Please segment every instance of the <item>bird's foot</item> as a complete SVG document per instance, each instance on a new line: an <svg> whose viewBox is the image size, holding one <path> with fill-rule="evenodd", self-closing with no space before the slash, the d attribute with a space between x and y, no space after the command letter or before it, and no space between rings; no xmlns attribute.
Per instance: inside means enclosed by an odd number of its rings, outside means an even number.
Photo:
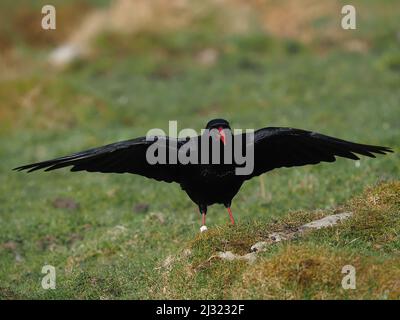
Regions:
<svg viewBox="0 0 400 320"><path fill-rule="evenodd" d="M207 226L203 225L200 227L200 232L202 233L208 230Z"/></svg>

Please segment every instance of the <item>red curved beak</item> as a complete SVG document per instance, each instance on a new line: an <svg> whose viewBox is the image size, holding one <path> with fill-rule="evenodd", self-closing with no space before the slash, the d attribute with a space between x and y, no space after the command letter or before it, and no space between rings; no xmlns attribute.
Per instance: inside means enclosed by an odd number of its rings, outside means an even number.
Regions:
<svg viewBox="0 0 400 320"><path fill-rule="evenodd" d="M220 127L218 128L220 139L223 143L224 145L226 144L225 137L225 133L222 127Z"/></svg>

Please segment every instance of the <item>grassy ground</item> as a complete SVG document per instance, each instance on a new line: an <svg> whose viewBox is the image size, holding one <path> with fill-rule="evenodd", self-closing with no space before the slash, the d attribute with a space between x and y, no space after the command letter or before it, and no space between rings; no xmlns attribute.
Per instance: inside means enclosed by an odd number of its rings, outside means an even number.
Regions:
<svg viewBox="0 0 400 320"><path fill-rule="evenodd" d="M167 257L161 265L163 271L160 283L157 286L158 297L200 299L204 297L212 298L267 299L400 299L399 235L400 225L398 217L400 208L400 182L381 184L364 192L362 196L355 197L339 209L354 213L353 217L334 228L322 229L286 242L270 245L266 251L259 255L254 263L239 260L226 261L215 258L215 252L228 251L241 254L249 253L252 245L259 241L266 240L271 233L294 230L306 222L312 221L331 214L334 210L295 211L273 222L263 223L258 220L246 222L235 228L224 226L217 227L208 233L199 235L186 246L179 254ZM356 290L344 290L341 285L343 276L342 268L347 265L355 266L356 273Z"/></svg>
<svg viewBox="0 0 400 320"><path fill-rule="evenodd" d="M2 298L246 298L399 298L399 193L400 43L398 36L399 11L392 10L397 1L363 1L364 14L359 18L359 28L346 38L367 44L361 51L317 38L307 43L266 34L256 30L247 34L235 35L216 32L211 20L201 21L193 27L164 34L139 33L134 36L107 34L97 37L93 57L87 61L79 61L61 73L49 69L42 61L55 39L34 47L25 34L8 38L4 27L0 28L0 39L6 39L14 51L2 51L9 64L10 76L1 74L0 98L0 294ZM178 120L180 128L190 127L200 129L212 117L225 117L235 128L255 128L263 126L289 126L309 129L351 140L393 147L396 153L375 159L362 159L358 167L352 161L340 160L332 164L274 171L264 176L267 194L261 195L258 178L248 182L234 201L233 208L238 224L235 228L228 227L228 217L223 207L214 206L209 209L208 218L209 234L198 235L200 217L195 206L176 185L155 182L138 176L60 172L27 174L12 172L12 168L22 164L58 156L95 146L143 135L152 127L168 130L168 120ZM241 262L205 261L217 251L229 249L244 254L254 242L263 238L268 230L278 229L285 225L296 226L331 212L342 205L358 213L351 220L338 228L314 233L305 238L273 247L251 266ZM352 263L358 270L358 289L350 292L340 289L341 266ZM57 272L57 290L41 289L41 267L47 264L55 265ZM204 49L218 54L214 64L203 63ZM8 10L16 10L15 3L6 1ZM97 5L94 0L86 6Z"/></svg>

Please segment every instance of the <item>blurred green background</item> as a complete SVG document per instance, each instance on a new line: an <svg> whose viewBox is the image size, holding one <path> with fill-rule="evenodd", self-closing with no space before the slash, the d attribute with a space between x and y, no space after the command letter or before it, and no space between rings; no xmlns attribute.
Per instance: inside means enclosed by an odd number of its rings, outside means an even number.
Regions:
<svg viewBox="0 0 400 320"><path fill-rule="evenodd" d="M240 225L253 220L265 222L284 216L288 211L302 209L332 208L379 181L395 180L399 178L400 101L400 2L396 0L365 0L351 1L357 11L357 30L343 30L340 26L344 1L288 0L278 1L246 0L165 1L161 0L99 1L93 0L51 1L57 11L57 30L43 30L41 7L49 1L2 0L0 7L0 298L160 298L160 263L169 255L181 250L198 232L200 218L196 207L176 185L160 183L137 176L59 172L24 174L10 171L16 166L63 155L100 145L144 135L150 128L162 128L167 132L169 120L178 120L180 130L188 127L200 130L210 118L224 117L236 128L257 128L267 126L287 126L308 129L358 142L392 147L396 152L388 156L361 160L358 167L354 162L339 159L336 163L275 171L263 176L266 192L261 194L259 178L244 185L232 208ZM46 263L57 267L57 290L46 291L41 288L41 269ZM208 227L227 224L228 220L224 207L214 206L209 209Z"/></svg>

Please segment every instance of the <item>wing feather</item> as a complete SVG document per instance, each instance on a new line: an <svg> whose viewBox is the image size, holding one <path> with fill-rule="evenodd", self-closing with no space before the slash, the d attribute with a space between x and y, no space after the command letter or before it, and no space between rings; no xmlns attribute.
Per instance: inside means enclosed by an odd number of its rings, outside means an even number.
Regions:
<svg viewBox="0 0 400 320"><path fill-rule="evenodd" d="M376 154L385 154L394 151L389 148L380 146L355 143L314 132L299 129L275 127L269 127L255 131L254 136L254 145L255 165L253 173L244 179L249 179L276 168L285 167L301 166L309 164L317 164L321 162L334 162L337 157L341 157L356 160L360 159L356 154L374 158Z"/></svg>
<svg viewBox="0 0 400 320"><path fill-rule="evenodd" d="M164 137L158 137L153 141L146 140L146 137L141 137L136 139L123 141L91 149L54 159L30 164L15 168L14 170L32 172L38 170L50 171L67 167L71 167L71 171L81 171L111 173L129 173L138 174L143 176L161 181L172 182L179 182L178 164L149 164L146 158L147 148L158 139L165 139L165 145L168 153L170 148L174 148L174 153L184 141L180 140L174 142L173 147L169 142L174 138Z"/></svg>

